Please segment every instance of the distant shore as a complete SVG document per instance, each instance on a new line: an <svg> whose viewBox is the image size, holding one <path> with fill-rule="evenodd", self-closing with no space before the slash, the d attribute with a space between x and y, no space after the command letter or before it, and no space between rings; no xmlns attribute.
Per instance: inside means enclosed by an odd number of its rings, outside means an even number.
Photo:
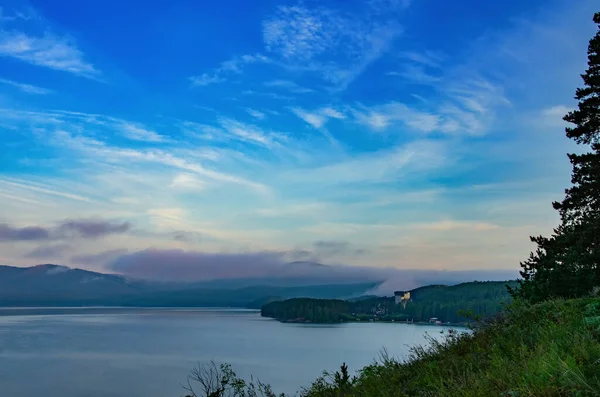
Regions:
<svg viewBox="0 0 600 397"><path fill-rule="evenodd" d="M272 319L282 323L299 324L319 324L328 325L350 323L389 323L400 324L423 325L437 326L452 327L460 327L465 328L469 326L470 324L466 322L460 323L434 323L426 321L398 321L394 320L372 319L365 320L357 319L351 320L329 321L324 321L320 322L307 320L303 319L280 319L272 317L266 316L261 316L263 317Z"/></svg>

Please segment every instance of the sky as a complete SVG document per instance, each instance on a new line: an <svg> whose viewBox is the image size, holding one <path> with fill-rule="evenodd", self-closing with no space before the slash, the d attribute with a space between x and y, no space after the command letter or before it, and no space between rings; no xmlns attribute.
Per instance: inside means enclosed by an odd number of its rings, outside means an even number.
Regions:
<svg viewBox="0 0 600 397"><path fill-rule="evenodd" d="M0 263L19 266L51 262L93 270L129 272L144 277L144 262L176 272L178 263L202 263L202 273L225 262L247 261L250 275L253 264L306 260L357 267L454 271L515 270L533 248L528 236L550 233L558 220L550 202L560 199L571 175L566 153L575 149L565 137L562 116L576 105L573 96L586 65L586 44L595 31L592 16L597 9L596 0L508 0L504 2L425 0L240 1L216 2L172 0L168 2L56 0L0 3Z"/></svg>

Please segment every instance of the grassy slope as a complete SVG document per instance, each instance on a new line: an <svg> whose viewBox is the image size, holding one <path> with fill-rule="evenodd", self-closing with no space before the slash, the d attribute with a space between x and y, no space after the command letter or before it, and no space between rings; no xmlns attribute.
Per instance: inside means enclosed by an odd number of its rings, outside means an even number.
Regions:
<svg viewBox="0 0 600 397"><path fill-rule="evenodd" d="M451 335L444 343L434 343L430 349L415 349L408 363L401 363L392 359L385 359L381 363L363 368L356 380L348 382L334 381L334 375L317 380L308 390L303 391L302 396L543 396L577 396L600 395L600 299L557 300L529 307L514 305L506 310L503 316L476 329L472 335Z"/></svg>

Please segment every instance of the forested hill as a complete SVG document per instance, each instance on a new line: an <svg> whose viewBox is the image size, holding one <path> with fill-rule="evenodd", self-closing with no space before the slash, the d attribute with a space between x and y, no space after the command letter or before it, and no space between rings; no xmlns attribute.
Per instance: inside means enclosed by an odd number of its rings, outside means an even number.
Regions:
<svg viewBox="0 0 600 397"><path fill-rule="evenodd" d="M318 299L298 298L268 303L261 308L261 316L274 318L281 321L326 323L346 321L405 321L424 322L435 316L442 322L459 323L467 321L464 314L469 313L474 316L490 316L496 314L502 309L502 305L510 299L506 286L513 286L517 283L511 280L501 282L469 282L452 286L436 285L417 288L411 291L411 299L405 306L401 304L395 304L393 297L373 298L354 301L349 301L330 299Z"/></svg>

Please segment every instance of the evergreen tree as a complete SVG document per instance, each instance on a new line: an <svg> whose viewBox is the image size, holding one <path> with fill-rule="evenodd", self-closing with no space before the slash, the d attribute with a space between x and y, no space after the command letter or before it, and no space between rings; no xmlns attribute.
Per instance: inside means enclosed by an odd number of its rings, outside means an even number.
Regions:
<svg viewBox="0 0 600 397"><path fill-rule="evenodd" d="M562 202L556 202L552 205L560 214L561 223L550 238L539 236L530 239L538 245L537 250L530 255L529 259L521 264L521 279L518 289L510 291L514 295L519 296L533 302L544 300L553 297L576 297L588 294L595 288L600 286L600 11L594 15L593 20L598 26L598 33L589 41L588 52L588 68L582 76L584 87L577 89L575 97L578 101L578 108L562 118L575 126L566 128L566 136L586 148L583 154L568 154L572 167L572 186L565 191L565 197Z"/></svg>

